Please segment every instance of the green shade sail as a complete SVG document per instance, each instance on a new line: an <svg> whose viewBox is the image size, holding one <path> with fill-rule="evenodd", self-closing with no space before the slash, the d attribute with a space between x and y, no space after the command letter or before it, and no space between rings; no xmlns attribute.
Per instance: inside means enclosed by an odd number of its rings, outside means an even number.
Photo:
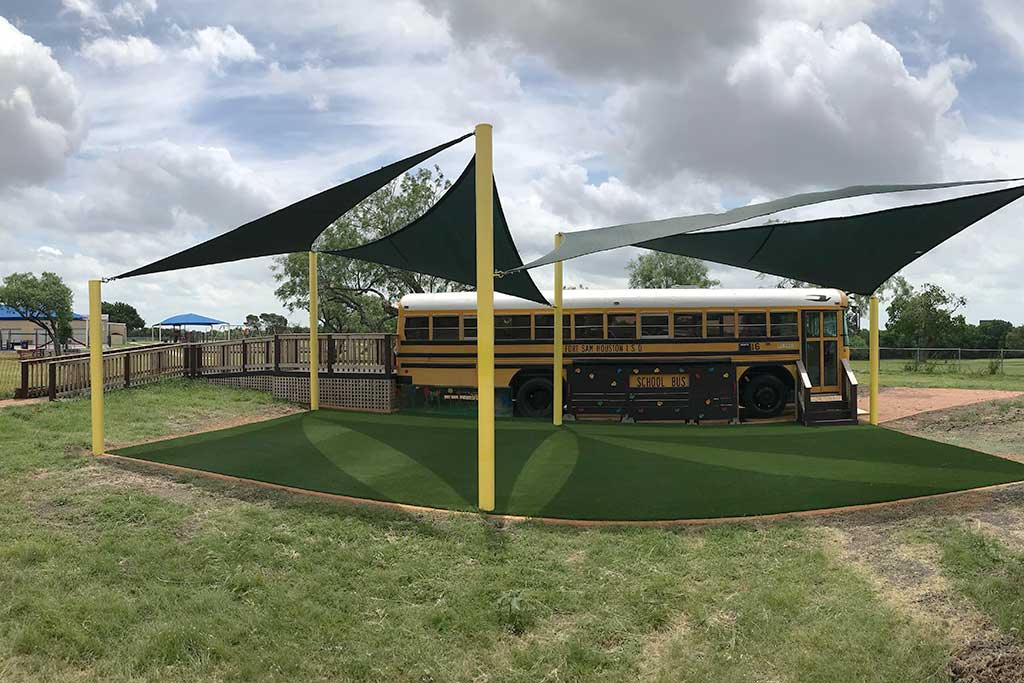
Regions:
<svg viewBox="0 0 1024 683"><path fill-rule="evenodd" d="M361 246L340 250L327 250L323 253L377 263L423 274L440 277L472 286L476 285L475 189L475 156L459 178L438 202L419 218L393 233ZM520 269L522 261L511 236L495 184L493 191L494 209L494 268L505 274L494 281L496 291L536 302L545 306L549 305L527 272Z"/></svg>
<svg viewBox="0 0 1024 683"><path fill-rule="evenodd" d="M315 240L331 223L388 183L427 159L473 135L469 133L462 136L306 198L195 246L110 279L117 279L199 266L230 262L256 257L310 251Z"/></svg>
<svg viewBox="0 0 1024 683"><path fill-rule="evenodd" d="M950 237L1024 195L1024 185L1011 188L931 203L891 209L853 216L682 234L639 243L640 247L693 257L800 280L869 296L886 280L905 266Z"/></svg>
<svg viewBox="0 0 1024 683"><path fill-rule="evenodd" d="M994 183L1019 182L1022 178L907 185L882 185L854 186L836 190L802 194L738 208L718 214L704 214L641 222L567 233L561 246L522 267L528 269L619 247L634 246L684 255L868 294L898 270L963 229L1021 197L1024 188L1015 188L854 216L742 228L711 230L782 211L841 199L909 191L943 189Z"/></svg>

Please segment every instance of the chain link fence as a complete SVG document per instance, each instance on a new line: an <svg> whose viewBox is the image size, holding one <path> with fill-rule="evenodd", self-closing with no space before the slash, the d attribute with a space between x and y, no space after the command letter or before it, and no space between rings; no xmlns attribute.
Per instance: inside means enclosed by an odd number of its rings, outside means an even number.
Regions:
<svg viewBox="0 0 1024 683"><path fill-rule="evenodd" d="M880 367L887 370L928 374L957 374L978 376L993 375L1017 375L1024 378L1024 349L988 349L944 348L892 347L880 347ZM869 348L851 348L851 360L867 362L869 358Z"/></svg>

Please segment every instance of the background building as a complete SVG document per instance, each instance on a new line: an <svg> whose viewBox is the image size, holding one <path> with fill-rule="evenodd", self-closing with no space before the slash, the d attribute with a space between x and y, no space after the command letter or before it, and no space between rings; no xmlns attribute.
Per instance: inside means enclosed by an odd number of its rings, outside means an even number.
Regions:
<svg viewBox="0 0 1024 683"><path fill-rule="evenodd" d="M34 348L44 348L51 347L51 339L44 330L9 307L0 306L0 350L10 350L17 347ZM71 350L88 348L88 316L75 313L71 322L72 338L68 345ZM108 346L124 345L127 340L127 329L125 323L109 322L107 315L103 315L103 345Z"/></svg>

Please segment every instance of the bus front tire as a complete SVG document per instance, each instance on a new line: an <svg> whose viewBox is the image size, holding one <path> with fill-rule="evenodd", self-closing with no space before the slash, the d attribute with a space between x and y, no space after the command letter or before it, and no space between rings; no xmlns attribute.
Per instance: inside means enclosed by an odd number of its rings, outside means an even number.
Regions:
<svg viewBox="0 0 1024 683"><path fill-rule="evenodd" d="M533 377L525 380L520 384L516 392L516 405L519 415L526 417L548 417L552 415L553 392L552 380L541 377Z"/></svg>
<svg viewBox="0 0 1024 683"><path fill-rule="evenodd" d="M779 378L771 374L757 374L750 378L744 385L742 389L743 405L750 417L757 418L769 418L778 416L783 411L786 401L786 386Z"/></svg>

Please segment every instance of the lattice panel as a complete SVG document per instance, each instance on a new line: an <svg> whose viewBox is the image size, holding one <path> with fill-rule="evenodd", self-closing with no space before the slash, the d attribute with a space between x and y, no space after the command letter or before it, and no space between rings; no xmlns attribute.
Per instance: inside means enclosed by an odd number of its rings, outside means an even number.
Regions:
<svg viewBox="0 0 1024 683"><path fill-rule="evenodd" d="M218 378L209 378L208 381L217 384L251 389L273 393L273 377L264 375L259 376L234 377Z"/></svg>
<svg viewBox="0 0 1024 683"><path fill-rule="evenodd" d="M393 412L397 410L396 387L393 379L333 378L320 377L320 400L322 405L343 408L349 408L377 412Z"/></svg>
<svg viewBox="0 0 1024 683"><path fill-rule="evenodd" d="M397 408L396 387L393 379L377 378L334 378L321 376L319 381L320 385L320 404L326 407L361 410L373 412L395 412ZM276 397L287 401L305 404L309 404L309 378L305 377L260 375L244 377L207 378L212 383L271 392Z"/></svg>

